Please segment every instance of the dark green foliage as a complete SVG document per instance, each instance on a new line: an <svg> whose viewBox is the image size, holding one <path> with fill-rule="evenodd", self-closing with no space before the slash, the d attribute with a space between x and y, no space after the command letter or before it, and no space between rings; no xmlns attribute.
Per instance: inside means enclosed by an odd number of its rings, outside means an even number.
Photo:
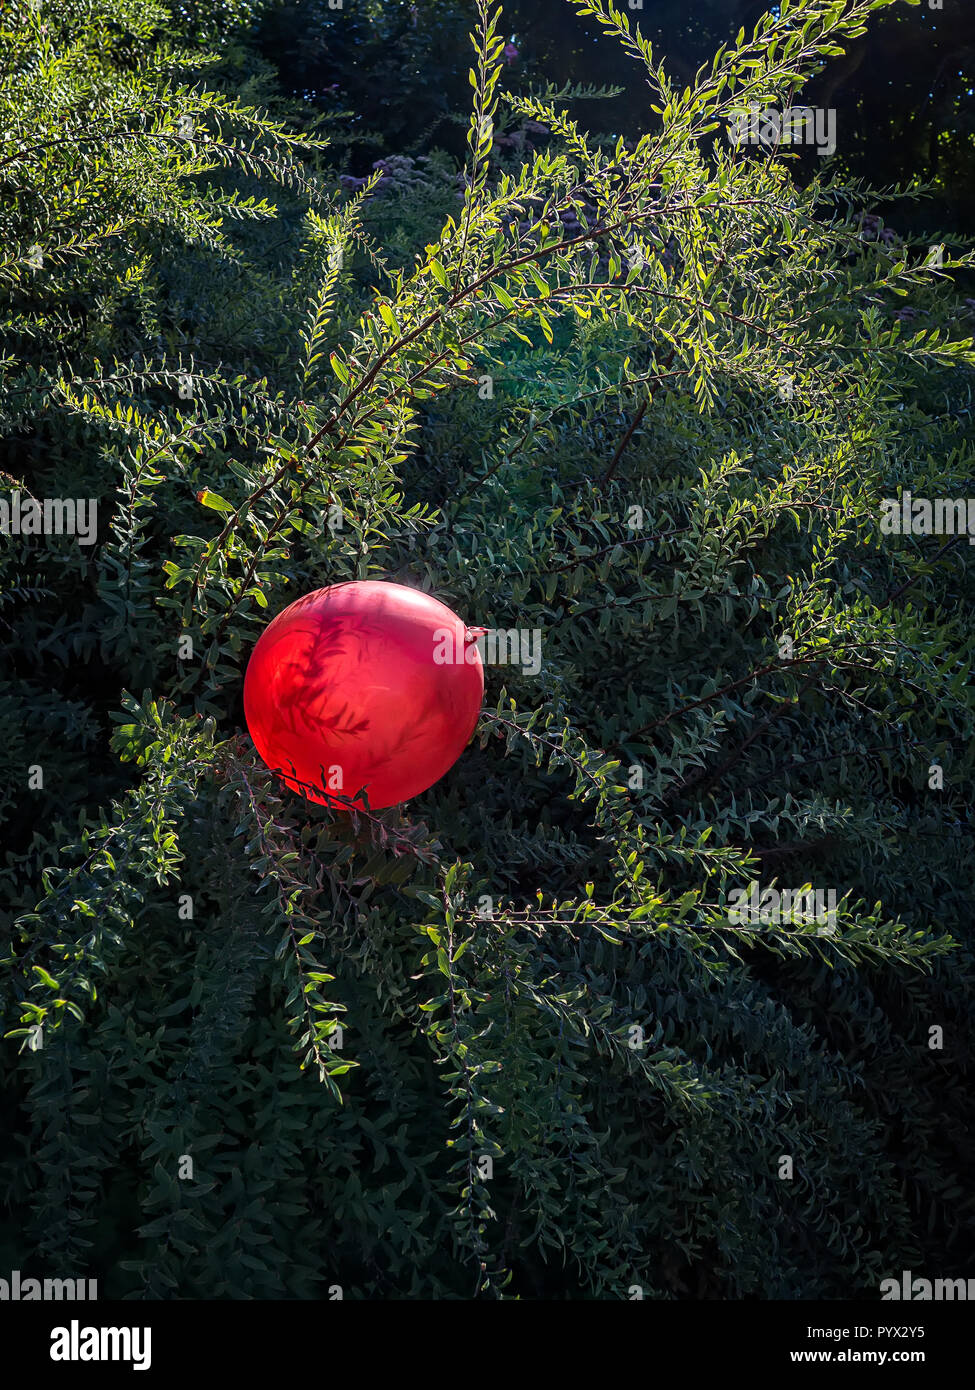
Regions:
<svg viewBox="0 0 975 1390"><path fill-rule="evenodd" d="M723 127L741 101L784 102L889 2L804 0L719 54L685 91L672 86L634 24L602 0L572 6L630 58L654 94L653 126L635 143L601 138L580 124L587 92L501 93L503 21L478 6L466 165L402 157L352 192L331 153L358 138L340 119L295 135L269 69L238 41L245 10L92 0L60 7L56 51L42 5L16 4L1 26L0 409L6 488L98 501L98 539L5 537L0 550L2 887L0 1269L98 1277L101 1296L182 1298L475 1297L868 1297L900 1269L963 1275L972 1233L971 1172L972 551L963 538L882 535L882 498L966 496L972 489L972 318L958 285L970 256L930 263L927 240L866 239L861 213L879 194L827 169L800 190L783 158L731 152ZM447 778L405 808L338 816L279 789L244 733L240 687L249 649L269 616L315 586L377 576L432 590L473 624L542 634L541 670L492 667L477 737ZM837 889L837 928L733 925L729 895L752 882ZM540 149L500 145L495 135L529 128Z"/></svg>

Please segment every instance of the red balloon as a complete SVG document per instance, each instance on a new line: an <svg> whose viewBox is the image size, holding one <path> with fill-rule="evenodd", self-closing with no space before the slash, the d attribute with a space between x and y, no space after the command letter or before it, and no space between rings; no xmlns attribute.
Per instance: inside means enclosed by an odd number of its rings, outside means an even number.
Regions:
<svg viewBox="0 0 975 1390"><path fill-rule="evenodd" d="M255 645L244 678L244 707L248 730L264 762L290 786L315 802L342 807L327 792L351 799L364 787L370 808L379 809L401 803L429 788L456 762L474 732L483 699L484 675L475 635L451 609L430 595L399 584L357 580L320 589L292 603L272 620Z"/></svg>

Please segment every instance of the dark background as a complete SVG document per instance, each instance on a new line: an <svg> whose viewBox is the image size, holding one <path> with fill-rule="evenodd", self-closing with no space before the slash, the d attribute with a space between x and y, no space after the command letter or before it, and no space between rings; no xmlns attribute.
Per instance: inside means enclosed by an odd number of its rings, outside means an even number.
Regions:
<svg viewBox="0 0 975 1390"><path fill-rule="evenodd" d="M970 0L943 0L943 9L933 11L925 0L918 6L899 5L870 21L868 32L805 89L805 103L837 110L837 160L844 171L878 188L904 182L934 184L932 200L897 208L898 227L910 232L931 226L960 233L975 230L975 12ZM466 111L473 5L448 0L349 3L341 10L329 10L328 0L300 0L269 7L260 23L260 50L278 70L283 87L328 111L349 110L362 143L354 147L349 172L364 174L373 160L389 153L421 154L437 146L461 156L467 123L450 115ZM514 0L503 7L508 37L515 41L519 57L506 68L506 86L519 93L548 80L626 89L618 98L576 105L573 114L591 129L634 136L649 127L651 94L638 68L590 17L579 17L566 0ZM758 0L643 0L643 10L628 10L624 0L620 6L650 39L672 78L683 84L744 26L747 33L768 7ZM816 163L816 153L805 151L799 161Z"/></svg>

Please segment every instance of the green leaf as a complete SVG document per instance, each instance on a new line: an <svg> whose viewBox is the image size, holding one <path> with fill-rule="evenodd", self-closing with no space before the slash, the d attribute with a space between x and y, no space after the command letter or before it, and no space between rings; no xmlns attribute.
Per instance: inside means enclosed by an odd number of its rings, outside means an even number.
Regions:
<svg viewBox="0 0 975 1390"><path fill-rule="evenodd" d="M197 500L205 507L224 513L231 513L235 511L234 506L221 496L207 488L200 491L197 495Z"/></svg>

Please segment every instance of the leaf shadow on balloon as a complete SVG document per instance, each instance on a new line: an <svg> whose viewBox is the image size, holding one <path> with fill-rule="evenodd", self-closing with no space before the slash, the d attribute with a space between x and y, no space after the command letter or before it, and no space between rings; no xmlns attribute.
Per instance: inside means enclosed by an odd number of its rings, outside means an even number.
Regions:
<svg viewBox="0 0 975 1390"><path fill-rule="evenodd" d="M275 702L273 726L276 732L287 732L294 739L334 746L339 757L339 744L371 732L375 736L356 751L360 761L360 773L369 785L389 762L409 760L431 741L431 730L442 729L446 710L435 686L427 687L409 722L395 727L374 727L374 719L362 716L355 706L355 697L344 698L345 690L359 663L375 666L376 642L380 643L380 656L389 643L388 627L367 617L359 616L323 622L315 627L304 658L283 661L276 674L278 697ZM340 675L329 675L340 667ZM295 775L289 781L301 781Z"/></svg>
<svg viewBox="0 0 975 1390"><path fill-rule="evenodd" d="M273 726L276 731L285 730L297 737L308 738L328 734L341 737L354 737L369 730L371 722L368 718L356 718L347 699L331 714L317 713L308 698L309 689L314 691L314 705L328 707L340 682L326 674L329 668L353 653L348 639L362 637L371 624L360 622L334 623L319 628L304 660L290 660L282 665L276 684L280 692L275 702Z"/></svg>

